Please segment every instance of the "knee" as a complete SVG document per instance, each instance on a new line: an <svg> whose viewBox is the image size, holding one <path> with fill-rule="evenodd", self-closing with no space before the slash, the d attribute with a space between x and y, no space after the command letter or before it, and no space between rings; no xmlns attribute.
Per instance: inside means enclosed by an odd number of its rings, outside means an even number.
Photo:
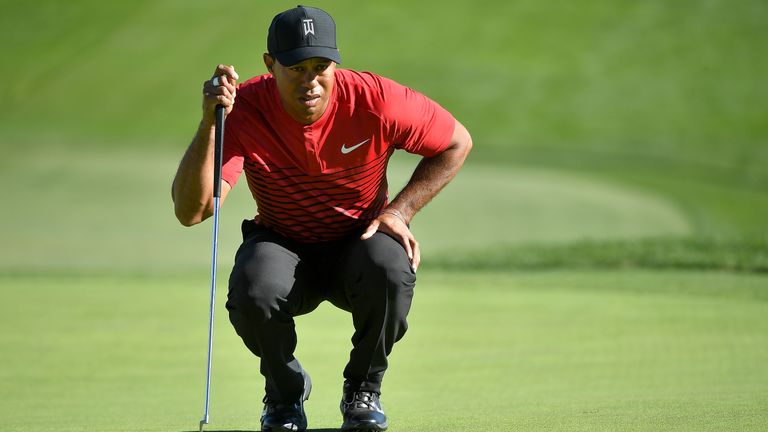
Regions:
<svg viewBox="0 0 768 432"><path fill-rule="evenodd" d="M353 247L350 256L349 270L357 277L353 279L360 283L353 283L353 289L378 290L380 294L386 294L389 300L403 300L410 302L413 293L416 277L411 267L410 262L402 245L394 239L383 233L377 233L369 239L357 241Z"/></svg>
<svg viewBox="0 0 768 432"><path fill-rule="evenodd" d="M377 232L370 238L366 240L359 240L354 244L351 256L354 266L358 268L373 272L381 272L386 273L391 276L398 276L402 273L407 274L413 274L407 254L403 246L396 240L384 233Z"/></svg>
<svg viewBox="0 0 768 432"><path fill-rule="evenodd" d="M243 272L237 274L233 272L230 281L227 308L231 314L244 315L251 324L258 324L266 322L282 312L284 302L282 294L284 290L283 284L273 278L265 277L259 277L255 278Z"/></svg>

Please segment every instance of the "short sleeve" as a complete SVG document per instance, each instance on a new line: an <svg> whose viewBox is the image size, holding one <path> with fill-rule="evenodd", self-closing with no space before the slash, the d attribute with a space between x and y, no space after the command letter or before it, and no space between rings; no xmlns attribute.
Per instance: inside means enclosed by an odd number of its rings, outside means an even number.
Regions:
<svg viewBox="0 0 768 432"><path fill-rule="evenodd" d="M388 124L388 130L396 148L412 153L428 157L434 156L442 152L449 146L455 127L455 119L450 113L436 102L416 91L386 78L382 78L383 101L385 105L383 110Z"/></svg>

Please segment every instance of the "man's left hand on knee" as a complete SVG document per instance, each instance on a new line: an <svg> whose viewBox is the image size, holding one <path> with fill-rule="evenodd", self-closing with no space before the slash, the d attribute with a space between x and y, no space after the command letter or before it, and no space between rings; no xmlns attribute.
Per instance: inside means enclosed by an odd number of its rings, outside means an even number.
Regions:
<svg viewBox="0 0 768 432"><path fill-rule="evenodd" d="M419 245L404 218L396 211L385 210L380 213L378 217L371 222L361 237L362 240L366 240L372 237L378 230L389 235L398 241L404 248L408 256L412 269L416 271L420 263L420 252Z"/></svg>

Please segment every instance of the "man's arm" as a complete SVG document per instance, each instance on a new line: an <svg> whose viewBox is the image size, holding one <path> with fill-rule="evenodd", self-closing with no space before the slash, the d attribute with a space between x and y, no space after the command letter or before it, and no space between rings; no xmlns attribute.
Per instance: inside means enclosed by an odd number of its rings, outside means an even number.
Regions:
<svg viewBox="0 0 768 432"><path fill-rule="evenodd" d="M415 270L420 262L420 252L418 243L407 226L416 214L420 210L446 186L455 176L463 164L472 147L472 140L470 134L461 123L455 121L454 131L449 146L442 152L436 156L423 158L415 169L409 181L406 185L394 199L369 226L361 238L365 240L371 237L376 231L380 230L391 235L402 243Z"/></svg>
<svg viewBox="0 0 768 432"><path fill-rule="evenodd" d="M206 81L203 87L203 115L196 134L192 142L187 149L181 161L172 185L172 196L176 217L184 226L191 226L201 222L213 214L213 181L215 114L216 105L224 105L226 114L231 112L235 99L237 74L232 66L219 65L214 73L214 77L219 77L220 85L214 86L212 80ZM227 182L222 182L220 203L223 203L231 187Z"/></svg>

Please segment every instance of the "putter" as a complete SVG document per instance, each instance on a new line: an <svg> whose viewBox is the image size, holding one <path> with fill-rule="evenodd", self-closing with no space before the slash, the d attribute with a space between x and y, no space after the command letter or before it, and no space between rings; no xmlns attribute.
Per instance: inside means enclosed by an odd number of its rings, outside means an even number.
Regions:
<svg viewBox="0 0 768 432"><path fill-rule="evenodd" d="M209 412L211 369L211 365L214 322L214 313L216 285L216 274L217 262L219 211L221 191L221 178L222 162L224 127L224 107L221 105L217 105L215 111L216 116L215 133L214 166L214 188L213 192L214 202L212 254L210 299L208 345L205 396L205 404L203 417L199 423L199 431L202 432L204 425L209 424Z"/></svg>

